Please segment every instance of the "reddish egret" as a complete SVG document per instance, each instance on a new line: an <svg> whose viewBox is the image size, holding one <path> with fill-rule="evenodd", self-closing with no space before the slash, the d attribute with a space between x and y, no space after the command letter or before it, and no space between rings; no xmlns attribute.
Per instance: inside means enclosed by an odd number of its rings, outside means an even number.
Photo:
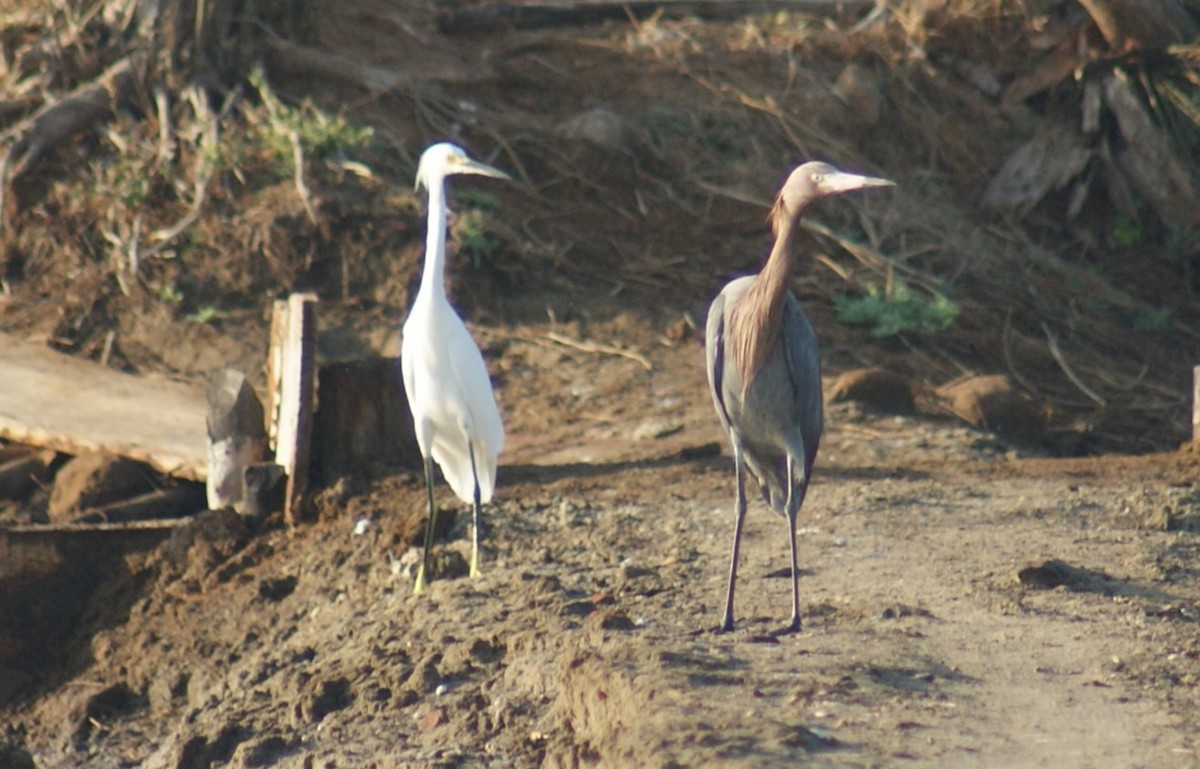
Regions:
<svg viewBox="0 0 1200 769"><path fill-rule="evenodd" d="M801 628L796 543L797 512L804 500L823 427L823 407L818 344L812 327L788 286L792 264L792 242L799 219L807 205L817 199L867 187L894 185L891 181L847 173L821 162L809 162L792 171L779 193L770 215L775 240L765 264L757 275L741 277L727 284L709 308L706 333L707 374L717 415L732 443L736 484L736 517L729 578L721 631L732 631L734 594L740 542L746 510L744 470L747 466L758 481L764 500L787 519L793 584L791 632Z"/></svg>
<svg viewBox="0 0 1200 769"><path fill-rule="evenodd" d="M473 533L470 575L478 576L481 505L490 501L494 488L497 459L505 437L502 422L482 356L466 327L447 300L444 283L447 213L444 180L451 174L473 174L509 179L507 174L468 157L464 150L452 144L440 143L427 147L420 160L416 178L416 188L425 187L429 193L426 251L421 285L403 329L401 356L403 380L424 465L429 513L425 533L423 558L413 591L422 593L429 573L437 507L434 496L432 461L436 461L458 499L472 505Z"/></svg>

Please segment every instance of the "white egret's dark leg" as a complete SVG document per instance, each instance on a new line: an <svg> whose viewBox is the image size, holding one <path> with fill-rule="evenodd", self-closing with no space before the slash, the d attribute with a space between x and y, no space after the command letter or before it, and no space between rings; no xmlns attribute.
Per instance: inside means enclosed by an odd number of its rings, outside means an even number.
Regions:
<svg viewBox="0 0 1200 769"><path fill-rule="evenodd" d="M789 633L801 630L801 623L799 593L799 580L797 546L797 520L799 507L804 495L803 491L797 491L795 479L795 459L789 455L787 459L787 473L788 495L786 506L786 515L788 527L791 559L792 593L792 618L788 629ZM801 483L807 483L806 477Z"/></svg>
<svg viewBox="0 0 1200 769"><path fill-rule="evenodd" d="M468 450L470 458L474 486L473 503L473 520L472 551L469 572L469 577L476 577L480 574L479 559L481 519L481 493L477 474L475 457L472 443L468 440Z"/></svg>
<svg viewBox="0 0 1200 769"><path fill-rule="evenodd" d="M430 457L424 457L424 469L426 481L428 518L425 534L423 559L419 569L414 588L414 594L420 593L425 589L427 576L430 572L431 557L437 513L434 492L434 487L432 461Z"/></svg>
<svg viewBox="0 0 1200 769"><path fill-rule="evenodd" d="M747 505L746 500L744 482L744 465L742 448L738 442L733 441L736 487L735 513L736 517L726 601L721 627L722 632L730 631L734 628L733 613L734 597L740 545Z"/></svg>

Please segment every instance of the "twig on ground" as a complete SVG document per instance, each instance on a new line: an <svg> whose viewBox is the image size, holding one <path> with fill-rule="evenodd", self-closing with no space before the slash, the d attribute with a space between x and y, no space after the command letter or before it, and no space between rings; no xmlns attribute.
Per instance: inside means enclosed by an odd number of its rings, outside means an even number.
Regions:
<svg viewBox="0 0 1200 769"><path fill-rule="evenodd" d="M838 263L824 253L816 255L815 260L826 267L840 278L847 283L853 283L852 277L848 271Z"/></svg>
<svg viewBox="0 0 1200 769"><path fill-rule="evenodd" d="M1011 323L1012 312L1011 308L1005 315L1004 323L1001 333L1001 341L1002 353L1010 376L1027 392L1034 393L1039 392L1018 370L1012 354L1011 340L1013 336L1013 331Z"/></svg>
<svg viewBox="0 0 1200 769"><path fill-rule="evenodd" d="M155 86L154 91L154 96L159 122L157 157L160 163L166 164L170 162L174 155L174 148L173 129L171 120L169 98L165 89L161 86Z"/></svg>
<svg viewBox="0 0 1200 769"><path fill-rule="evenodd" d="M287 133L293 152L294 174L295 185L303 206L310 221L314 226L318 225L317 217L311 202L311 197L304 179L304 160L303 149L300 137L297 131L290 128Z"/></svg>
<svg viewBox="0 0 1200 769"><path fill-rule="evenodd" d="M154 244L142 250L141 257L152 257L157 255L198 219L207 196L207 187L217 167L216 155L219 138L219 117L211 113L204 94L196 88L191 88L187 94L198 122L203 126L196 154L196 175L193 190L193 201L187 213L175 225L152 232L150 237Z"/></svg>
<svg viewBox="0 0 1200 769"><path fill-rule="evenodd" d="M108 366L109 361L115 340L116 333L115 329L110 329L106 334L104 343L99 363L104 367Z"/></svg>
<svg viewBox="0 0 1200 769"><path fill-rule="evenodd" d="M1046 324L1042 321L1041 326L1046 337L1050 352L1063 372L1076 387L1098 405L1105 406L1107 402L1087 385L1073 370L1066 361L1059 348L1055 337Z"/></svg>
<svg viewBox="0 0 1200 769"><path fill-rule="evenodd" d="M635 361L647 370L654 370L650 360L640 353L610 345L578 340L553 332L545 332L543 338L557 344L583 352L623 357ZM535 338L528 341L539 341Z"/></svg>

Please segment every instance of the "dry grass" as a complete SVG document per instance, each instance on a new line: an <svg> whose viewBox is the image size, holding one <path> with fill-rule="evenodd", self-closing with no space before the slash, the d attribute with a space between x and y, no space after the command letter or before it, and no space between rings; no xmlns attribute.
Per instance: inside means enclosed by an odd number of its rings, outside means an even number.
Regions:
<svg viewBox="0 0 1200 769"><path fill-rule="evenodd" d="M278 292L306 286L341 302L375 304L402 313L419 250L418 202L406 189L414 157L431 138L456 137L518 177L518 186L500 191L500 211L486 219L499 248L459 297L482 318L516 320L568 302L597 317L631 309L666 321L699 313L725 276L754 269L767 239L762 217L779 179L791 164L815 156L899 180L895 195L849 199L814 213L817 267L802 278L802 293L822 325L832 365L883 361L932 386L967 372L1006 372L1054 411L1060 427L1082 430L1077 449L1136 451L1169 447L1185 438L1190 366L1200 358L1200 323L1194 299L1197 252L1182 246L1162 257L1171 233L1149 227L1135 249L1112 246L1113 208L1097 191L1074 220L1063 216L1065 191L1020 221L981 208L981 191L1016 144L1076 101L1080 90L1071 82L1016 109L1003 103L1003 86L1023 76L1040 53L1030 42L1036 4L999 0L900 4L871 19L767 15L721 24L655 20L618 27L514 33L486 40L437 40L426 8L405 17L386 3L362 3L381 38L405 39L404 51L366 47L338 23L311 29L298 40L271 43L268 72L283 106L375 128L374 150L317 156L291 128L282 154L263 139L263 127L283 125L274 102L248 87L169 100L151 86L102 131L59 146L16 184L4 227L5 329L49 336L80 354L97 356L114 329L135 315L195 323L203 309L251 311ZM38 82L53 92L97 71L120 51L44 41L99 39L103 16L59 5L52 30L33 18L7 31L10 67L0 108L21 116L37 110L35 49L55 63ZM899 277L921 294L950 294L962 311L948 331L878 342L833 320L834 299ZM298 45L320 53L300 61ZM428 67L412 68L428 49Z"/></svg>

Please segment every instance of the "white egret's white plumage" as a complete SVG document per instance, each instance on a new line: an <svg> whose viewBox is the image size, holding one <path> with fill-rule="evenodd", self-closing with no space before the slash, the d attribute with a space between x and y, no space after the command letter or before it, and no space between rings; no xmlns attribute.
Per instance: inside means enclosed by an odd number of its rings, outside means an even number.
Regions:
<svg viewBox="0 0 1200 769"><path fill-rule="evenodd" d="M780 191L770 216L776 241L765 264L757 275L739 278L729 283L711 304L706 327L706 360L710 390L719 420L729 436L734 455L736 490L735 527L722 630L731 630L739 547L746 509L744 469L748 467L757 481L764 500L788 520L793 588L791 631L800 629L796 528L797 512L804 501L823 428L822 388L817 340L808 319L788 287L792 264L792 243L800 216L811 201L867 187L893 185L892 181L846 173L822 162L809 162L793 170Z"/></svg>
<svg viewBox="0 0 1200 769"><path fill-rule="evenodd" d="M480 506L493 498L497 461L505 437L502 422L483 357L460 317L449 304L445 291L447 209L444 180L448 175L471 174L508 178L507 174L468 157L464 150L452 144L442 143L429 146L421 156L416 178L416 188L425 187L429 194L427 242L421 285L403 329L401 360L403 378L418 443L425 464L429 516L426 529L424 558L415 584L415 593L424 589L429 566L436 512L431 460L436 462L458 499L473 505L472 577L479 573Z"/></svg>

